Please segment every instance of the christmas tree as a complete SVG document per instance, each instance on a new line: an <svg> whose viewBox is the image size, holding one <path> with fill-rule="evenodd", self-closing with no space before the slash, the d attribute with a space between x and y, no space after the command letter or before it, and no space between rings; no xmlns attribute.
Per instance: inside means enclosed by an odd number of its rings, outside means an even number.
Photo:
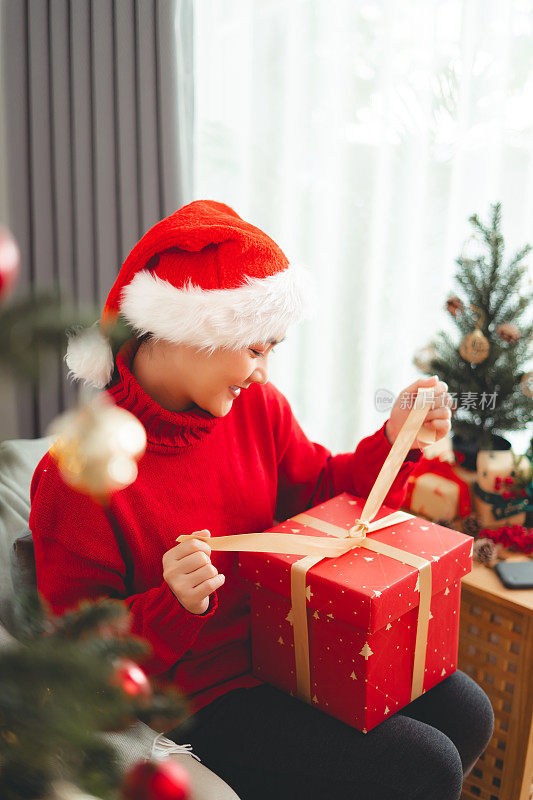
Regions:
<svg viewBox="0 0 533 800"><path fill-rule="evenodd" d="M34 800L50 795L56 786L63 783L74 784L102 798L118 798L121 776L113 748L98 733L124 729L138 719L149 724L167 719L170 728L182 721L187 704L185 698L172 688L154 692L145 674L132 658L144 656L149 648L144 641L129 634L129 612L123 601L103 599L92 603L86 602L61 617L54 617L35 592L28 592L17 599L13 645L0 648L0 797L4 800Z"/></svg>
<svg viewBox="0 0 533 800"><path fill-rule="evenodd" d="M467 248L456 261L459 269L455 277L461 293L449 297L445 305L461 334L459 342L442 329L433 341L415 356L414 363L425 374L436 374L447 383L454 402L452 413L452 431L464 440L475 442L480 449L495 449L495 436L513 430L522 430L533 419L533 372L526 371L531 362L533 326L532 318L526 319L533 297L531 280L526 287L527 269L524 260L532 248L529 244L522 247L505 265L503 236L501 232L501 203L492 204L490 222L485 226L476 213L468 219L475 230Z"/></svg>

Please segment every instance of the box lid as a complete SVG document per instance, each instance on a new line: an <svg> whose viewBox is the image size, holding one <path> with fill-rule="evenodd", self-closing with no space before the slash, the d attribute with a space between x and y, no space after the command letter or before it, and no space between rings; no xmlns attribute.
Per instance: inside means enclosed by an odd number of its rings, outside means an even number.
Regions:
<svg viewBox="0 0 533 800"><path fill-rule="evenodd" d="M358 546L337 558L325 558L308 571L306 583L308 606L363 630L374 632L418 605L420 596L418 586L418 569L395 559ZM432 594L438 593L470 571L472 567L473 538L459 532L414 516L400 523L368 534L368 537L431 561ZM243 578L289 599L291 588L291 564L303 557L299 555L241 552L239 556L239 571ZM361 514L366 499L343 493L304 513L346 530L350 529ZM322 532L290 519L272 528L272 532L325 536ZM397 510L383 505L374 520L380 519Z"/></svg>

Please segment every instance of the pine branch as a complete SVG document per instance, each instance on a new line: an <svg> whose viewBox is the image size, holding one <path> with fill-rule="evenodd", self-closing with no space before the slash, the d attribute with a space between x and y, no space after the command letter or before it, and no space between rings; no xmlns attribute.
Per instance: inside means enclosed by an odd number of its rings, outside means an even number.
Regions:
<svg viewBox="0 0 533 800"><path fill-rule="evenodd" d="M456 275L455 280L463 289L465 293L471 300L471 304L485 311L485 301L481 287L477 283L472 265L474 262L462 260L461 271ZM465 308L465 312L468 313L470 309Z"/></svg>
<svg viewBox="0 0 533 800"><path fill-rule="evenodd" d="M521 316L523 312L533 301L533 291L530 296L525 296L515 299L513 295L509 294L503 298L494 318L494 324L496 325L505 322L513 322Z"/></svg>
<svg viewBox="0 0 533 800"><path fill-rule="evenodd" d="M129 625L129 616L122 602L115 599L103 598L93 602L81 601L75 610L66 612L63 616L57 619L55 626L55 631L58 638L78 639L88 632L104 626L110 631L126 631Z"/></svg>
<svg viewBox="0 0 533 800"><path fill-rule="evenodd" d="M117 677L115 658L117 654L148 649L148 645L129 634L122 626L129 610L121 601L103 599L93 604L85 603L76 611L70 611L63 618L53 617L44 605L40 608L36 593L21 601L17 612L19 629L27 632L24 644L17 642L0 650L0 797L18 800L45 796L57 779L69 780L103 798L114 797L119 773L112 747L97 737L99 733L124 728L140 718L176 720L177 726L183 719L188 703L175 688L167 692L157 692L150 697L143 693L132 698L123 688Z"/></svg>
<svg viewBox="0 0 533 800"><path fill-rule="evenodd" d="M100 312L91 307L79 309L61 298L58 292L47 292L29 297L23 297L0 309L0 340L4 344L0 353L0 366L7 368L19 378L35 382L41 373L48 371L40 368L52 359L56 359L64 354L69 337L82 329L92 327ZM119 317L115 326L108 334L114 357L124 342L136 335L134 330L123 317Z"/></svg>
<svg viewBox="0 0 533 800"><path fill-rule="evenodd" d="M481 223L477 214L474 214L469 217L469 221L474 227L478 229L488 243L490 242L490 233L488 229Z"/></svg>
<svg viewBox="0 0 533 800"><path fill-rule="evenodd" d="M18 640L24 642L35 639L52 630L53 626L47 613L47 609L45 604L39 596L36 589L30 589L25 591L15 593L13 602L12 635Z"/></svg>
<svg viewBox="0 0 533 800"><path fill-rule="evenodd" d="M76 770L77 779L82 783L86 790L96 797L106 800L115 796L114 788L120 783L121 775L121 769L115 752L102 742L93 740L87 737L87 741L80 744L79 751L82 756Z"/></svg>
<svg viewBox="0 0 533 800"><path fill-rule="evenodd" d="M520 264L523 260L533 248L531 244L526 244L523 248L518 251L510 262L509 267L511 268L518 264Z"/></svg>

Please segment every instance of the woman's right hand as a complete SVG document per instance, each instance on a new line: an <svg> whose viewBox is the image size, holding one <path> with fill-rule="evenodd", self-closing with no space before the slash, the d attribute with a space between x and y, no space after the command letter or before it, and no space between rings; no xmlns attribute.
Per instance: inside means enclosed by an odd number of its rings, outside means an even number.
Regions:
<svg viewBox="0 0 533 800"><path fill-rule="evenodd" d="M182 606L192 613L199 615L205 613L209 605L209 596L224 583L225 576L217 571L210 559L211 548L206 542L198 539L188 539L180 543L166 552L162 558L164 579ZM210 536L210 532L205 529L197 532Z"/></svg>

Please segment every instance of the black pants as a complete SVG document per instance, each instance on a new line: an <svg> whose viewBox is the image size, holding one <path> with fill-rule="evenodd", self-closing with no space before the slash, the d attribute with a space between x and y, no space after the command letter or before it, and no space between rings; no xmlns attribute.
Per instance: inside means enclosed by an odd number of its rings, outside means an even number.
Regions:
<svg viewBox="0 0 533 800"><path fill-rule="evenodd" d="M458 671L365 734L270 685L229 691L166 735L178 743L189 743L205 765L226 781L243 800L364 800L456 800L460 797L463 778L470 771L492 736L495 718L489 699L480 687L463 672Z"/></svg>

